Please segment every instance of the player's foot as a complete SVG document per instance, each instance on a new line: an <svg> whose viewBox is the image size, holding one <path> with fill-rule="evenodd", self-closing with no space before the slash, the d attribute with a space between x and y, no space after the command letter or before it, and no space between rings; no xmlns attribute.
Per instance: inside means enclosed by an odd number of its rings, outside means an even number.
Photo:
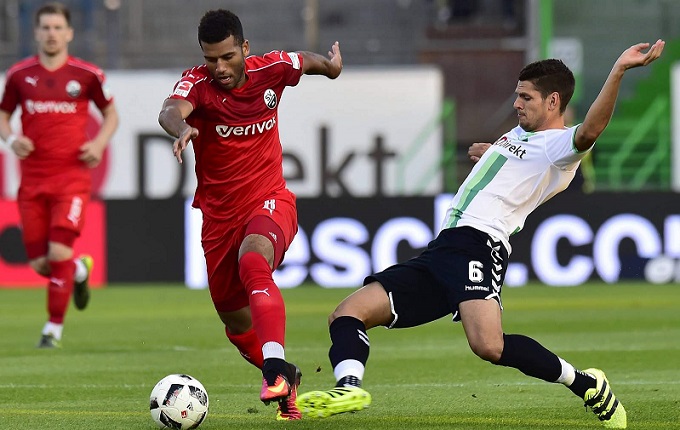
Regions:
<svg viewBox="0 0 680 430"><path fill-rule="evenodd" d="M612 391L607 378L602 370L591 368L582 372L592 375L597 381L596 387L587 390L584 398L585 406L590 407L602 422L605 428L624 429L627 427L627 419L626 412L622 404L618 400Z"/></svg>
<svg viewBox="0 0 680 430"><path fill-rule="evenodd" d="M273 401L284 400L289 397L296 380L296 373L297 367L281 359L265 359L262 370L263 378L262 389L260 395L260 400L267 405Z"/></svg>
<svg viewBox="0 0 680 430"><path fill-rule="evenodd" d="M297 391L301 381L302 373L295 365L295 376L294 383L291 388L290 395L286 398L278 401L277 415L276 420L298 420L302 418L302 415L299 410L296 403L297 395Z"/></svg>
<svg viewBox="0 0 680 430"><path fill-rule="evenodd" d="M85 279L81 282L74 282L74 289L73 298L75 306L78 310L82 310L86 308L88 304L90 297L90 292L88 283L90 275L92 271L94 263L93 258L89 255L83 255L79 257L79 258L85 266L87 270L87 275Z"/></svg>
<svg viewBox="0 0 680 430"><path fill-rule="evenodd" d="M371 395L366 391L359 387L347 386L342 387L338 387L325 391L314 391L302 394L298 396L297 405L304 416L315 418L319 417L324 418L333 415L348 412L359 411L369 406L371 402Z"/></svg>
<svg viewBox="0 0 680 430"><path fill-rule="evenodd" d="M50 333L41 335L39 342L36 347L42 349L48 349L61 348L61 344L59 340L55 336Z"/></svg>

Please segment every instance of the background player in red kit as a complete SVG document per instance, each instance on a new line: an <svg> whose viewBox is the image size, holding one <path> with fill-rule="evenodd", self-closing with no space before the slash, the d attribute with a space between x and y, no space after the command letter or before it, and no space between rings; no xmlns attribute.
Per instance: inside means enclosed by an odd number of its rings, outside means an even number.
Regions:
<svg viewBox="0 0 680 430"><path fill-rule="evenodd" d="M60 345L64 318L72 292L76 308L84 310L89 300L87 281L93 262L90 256L73 259L73 245L83 228L85 210L90 198L91 178L90 168L97 166L101 160L106 146L118 124L118 116L111 97L104 89L104 73L94 65L69 55L67 46L73 38L69 9L58 3L48 3L41 7L35 14L35 37L38 47L38 54L14 64L7 72L5 89L0 105L0 136L20 159L21 177L18 199L24 243L31 267L39 274L49 279L47 303L49 319L43 329L38 348L52 348ZM97 136L86 136L90 100L94 102L104 116ZM22 134L15 134L10 127L10 118L17 106L21 106Z"/></svg>
<svg viewBox="0 0 680 430"><path fill-rule="evenodd" d="M295 400L300 373L296 366L286 362L284 353L285 307L280 291L273 281L272 272L280 263L297 230L295 195L286 188L282 167L282 149L278 131L278 106L285 86L297 86L302 74L323 75L334 80L341 73L342 65L339 43L335 43L327 58L314 53L273 51L262 56L250 56L249 42L244 39L242 26L238 17L227 10L212 10L203 15L198 28L198 38L206 63L186 70L170 96L165 102L159 116L160 124L175 140L172 150L180 163L182 150L192 141L196 158L197 188L193 205L203 212L202 242L207 265L209 288L214 305L225 327L226 335L246 359L262 370L263 382L260 398L263 402L278 401L277 419L300 419Z"/></svg>

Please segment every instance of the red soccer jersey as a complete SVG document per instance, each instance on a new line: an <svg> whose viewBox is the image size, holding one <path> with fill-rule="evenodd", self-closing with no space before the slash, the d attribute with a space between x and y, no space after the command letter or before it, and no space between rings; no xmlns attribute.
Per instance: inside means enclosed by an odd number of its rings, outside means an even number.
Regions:
<svg viewBox="0 0 680 430"><path fill-rule="evenodd" d="M95 136L85 134L89 116L89 101L93 101L99 109L103 109L113 100L104 88L105 77L101 69L92 64L77 58L69 56L66 63L55 71L49 71L40 64L38 55L23 60L12 66L7 72L5 88L0 108L5 111L11 113L20 105L22 109L21 117L23 134L33 140L35 149L27 158L21 161L22 178L36 178L72 172L78 175L89 175L89 171L84 163L78 159L80 146Z"/></svg>
<svg viewBox="0 0 680 430"><path fill-rule="evenodd" d="M245 71L248 77L243 87L228 91L221 88L213 79L205 65L197 66L184 72L170 97L189 101L194 109L185 122L199 130L199 136L193 140L196 162L197 186L193 206L201 209L204 215L212 218L240 222L249 214L242 209L259 202L286 186L283 176L282 151L278 128L278 108L284 88L297 85L302 74L302 59L298 54L279 51L273 51L263 56L251 56L245 59Z"/></svg>

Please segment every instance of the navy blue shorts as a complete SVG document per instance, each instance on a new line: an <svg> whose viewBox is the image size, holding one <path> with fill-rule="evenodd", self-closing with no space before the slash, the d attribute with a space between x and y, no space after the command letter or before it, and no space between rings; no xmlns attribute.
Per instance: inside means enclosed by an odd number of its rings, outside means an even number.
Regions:
<svg viewBox="0 0 680 430"><path fill-rule="evenodd" d="M493 299L497 301L502 310L501 289L507 267L508 254L503 244L485 233L470 227L444 229L419 256L367 277L364 281L364 286L377 280L389 294L394 318L389 327L402 328L418 326L452 314L454 322L460 320L458 309L459 303L473 299Z"/></svg>

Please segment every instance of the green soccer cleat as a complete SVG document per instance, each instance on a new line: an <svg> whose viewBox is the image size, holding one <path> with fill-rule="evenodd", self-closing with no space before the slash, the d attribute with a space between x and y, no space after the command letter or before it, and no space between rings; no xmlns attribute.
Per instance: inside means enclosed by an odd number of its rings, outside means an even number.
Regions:
<svg viewBox="0 0 680 430"><path fill-rule="evenodd" d="M369 406L371 402L371 395L366 391L358 387L344 386L346 387L338 387L325 391L313 391L299 395L297 399L297 405L303 415L312 418L324 418L333 415L348 412L359 411Z"/></svg>
<svg viewBox="0 0 680 430"><path fill-rule="evenodd" d="M627 428L627 417L626 412L623 406L618 400L612 391L607 378L602 370L591 368L582 371L585 373L592 375L597 381L596 387L587 390L584 399L586 407L590 407L602 422L605 428L619 429L623 429Z"/></svg>
<svg viewBox="0 0 680 430"><path fill-rule="evenodd" d="M89 302L90 298L90 292L88 283L90 275L92 271L94 263L93 258L89 255L80 255L80 259L87 269L87 275L84 281L80 282L75 282L74 287L73 298L75 307L79 310L84 310L87 306Z"/></svg>
<svg viewBox="0 0 680 430"><path fill-rule="evenodd" d="M54 349L61 348L61 344L59 340L50 333L41 335L40 340L36 347L40 349Z"/></svg>

